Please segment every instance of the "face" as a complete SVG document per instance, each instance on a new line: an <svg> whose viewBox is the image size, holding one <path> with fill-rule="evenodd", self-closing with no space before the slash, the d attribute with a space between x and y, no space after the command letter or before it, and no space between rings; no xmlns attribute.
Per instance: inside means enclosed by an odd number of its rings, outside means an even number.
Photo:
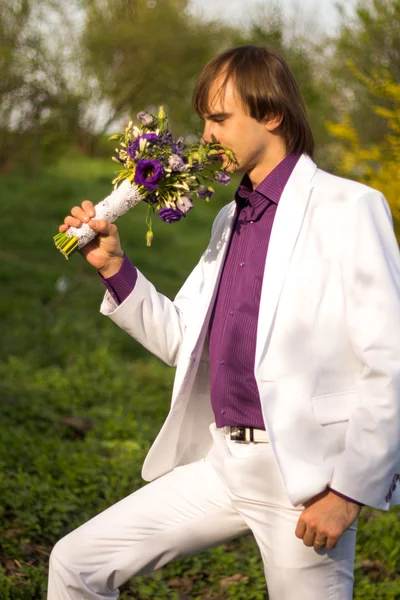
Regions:
<svg viewBox="0 0 400 600"><path fill-rule="evenodd" d="M219 93L223 79L220 75L209 89L210 113L203 116L205 124L204 128L203 139L209 143L212 139L212 135L220 143L233 151L239 164L233 168L237 171L249 173L261 168L266 162L273 149L276 136L272 132L279 124L279 120L264 122L259 122L247 114L246 110L235 91L234 84L229 80L226 86L225 92ZM229 164L227 157L223 154L224 168Z"/></svg>

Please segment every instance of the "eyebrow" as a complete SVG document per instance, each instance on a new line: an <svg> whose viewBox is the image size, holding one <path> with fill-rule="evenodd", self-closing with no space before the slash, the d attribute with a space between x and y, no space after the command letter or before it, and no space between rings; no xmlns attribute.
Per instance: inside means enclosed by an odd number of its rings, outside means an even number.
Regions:
<svg viewBox="0 0 400 600"><path fill-rule="evenodd" d="M207 119L212 120L224 118L231 116L231 113L223 112L215 113L213 113L204 115L204 118Z"/></svg>

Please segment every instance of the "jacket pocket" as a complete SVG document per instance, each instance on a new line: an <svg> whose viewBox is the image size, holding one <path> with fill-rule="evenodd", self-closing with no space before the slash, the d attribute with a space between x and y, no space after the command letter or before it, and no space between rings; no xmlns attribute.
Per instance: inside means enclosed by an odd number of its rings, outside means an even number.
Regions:
<svg viewBox="0 0 400 600"><path fill-rule="evenodd" d="M336 423L345 422L349 420L352 411L357 403L358 397L356 392L349 391L341 393L312 397L312 404L315 417L317 421L320 425L326 425Z"/></svg>

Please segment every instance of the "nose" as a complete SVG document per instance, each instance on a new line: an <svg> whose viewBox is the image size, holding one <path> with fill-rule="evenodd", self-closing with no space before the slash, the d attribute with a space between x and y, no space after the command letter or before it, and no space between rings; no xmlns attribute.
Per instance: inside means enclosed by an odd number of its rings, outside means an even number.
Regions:
<svg viewBox="0 0 400 600"><path fill-rule="evenodd" d="M202 137L202 141L205 143L210 143L212 140L212 136L216 137L214 130L213 123L210 121L205 121L205 123Z"/></svg>

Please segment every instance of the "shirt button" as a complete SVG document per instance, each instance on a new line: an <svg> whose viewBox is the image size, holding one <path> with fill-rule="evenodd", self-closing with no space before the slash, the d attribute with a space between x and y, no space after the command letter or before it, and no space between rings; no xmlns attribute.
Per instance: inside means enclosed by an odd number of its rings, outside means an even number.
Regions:
<svg viewBox="0 0 400 600"><path fill-rule="evenodd" d="M252 220L249 222L252 224L255 222Z"/></svg>
<svg viewBox="0 0 400 600"><path fill-rule="evenodd" d="M231 310L230 313L231 316L234 316L234 310Z"/></svg>
<svg viewBox="0 0 400 600"><path fill-rule="evenodd" d="M224 360L221 360L220 363L220 365L224 365Z"/></svg>
<svg viewBox="0 0 400 600"><path fill-rule="evenodd" d="M224 415L226 411L224 410L226 409L221 409L221 414L223 414Z"/></svg>
<svg viewBox="0 0 400 600"><path fill-rule="evenodd" d="M245 262L243 261L241 262L240 263L240 267L244 267L245 266Z"/></svg>

